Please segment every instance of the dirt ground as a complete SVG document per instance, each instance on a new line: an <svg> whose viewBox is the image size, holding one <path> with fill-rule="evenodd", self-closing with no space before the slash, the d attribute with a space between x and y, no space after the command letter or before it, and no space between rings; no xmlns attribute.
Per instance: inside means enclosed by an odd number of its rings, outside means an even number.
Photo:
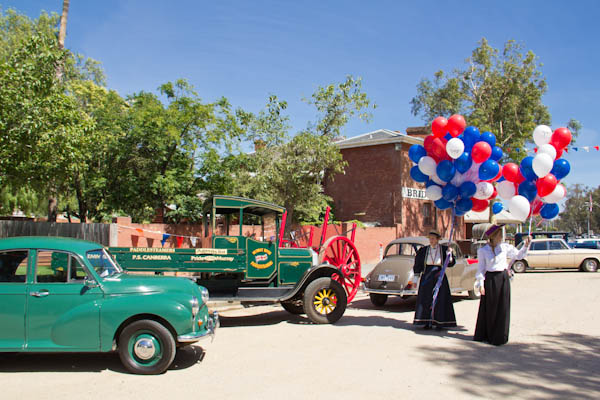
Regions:
<svg viewBox="0 0 600 400"><path fill-rule="evenodd" d="M390 299L385 307L376 310L365 295L359 295L336 325L313 325L305 317L289 315L278 306L264 306L245 309L231 307L222 314L222 324L213 343L205 342L180 350L171 369L161 376L138 376L127 374L121 366L117 354L34 354L0 355L1 399L250 399L337 399L360 398L427 399L442 395L448 399L495 398L551 399L598 398L600 391L600 315L600 273L541 271L518 275L513 283L511 338L506 346L496 347L471 341L479 302L456 296L454 305L459 327L446 332L416 330L412 324L414 300Z"/></svg>

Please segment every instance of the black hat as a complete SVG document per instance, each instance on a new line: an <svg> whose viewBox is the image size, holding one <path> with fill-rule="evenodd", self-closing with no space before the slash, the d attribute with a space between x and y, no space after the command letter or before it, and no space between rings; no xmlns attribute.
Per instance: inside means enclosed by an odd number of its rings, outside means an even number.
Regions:
<svg viewBox="0 0 600 400"><path fill-rule="evenodd" d="M430 232L429 230L428 236L431 236L432 235L437 237L438 239L442 237L440 233L436 230L431 230Z"/></svg>

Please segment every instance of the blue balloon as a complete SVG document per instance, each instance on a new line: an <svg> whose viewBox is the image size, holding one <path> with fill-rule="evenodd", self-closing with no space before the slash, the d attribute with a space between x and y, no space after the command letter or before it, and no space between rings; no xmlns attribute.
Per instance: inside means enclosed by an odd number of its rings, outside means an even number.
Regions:
<svg viewBox="0 0 600 400"><path fill-rule="evenodd" d="M492 148L493 149L496 144L496 138L494 134L490 132L484 132L481 134L480 141L484 141L488 143Z"/></svg>
<svg viewBox="0 0 600 400"><path fill-rule="evenodd" d="M433 185L437 185L433 180L429 179L426 183L426 188L431 186Z"/></svg>
<svg viewBox="0 0 600 400"><path fill-rule="evenodd" d="M498 202L494 202L492 208L492 210L493 214L497 214L501 212L503 209L504 208L502 203Z"/></svg>
<svg viewBox="0 0 600 400"><path fill-rule="evenodd" d="M409 149L409 157L413 162L418 163L419 161L422 157L427 155L427 151L426 150L423 146L418 144L413 144Z"/></svg>
<svg viewBox="0 0 600 400"><path fill-rule="evenodd" d="M506 180L504 177L505 176L502 176L498 179L497 183L498 181L498 183Z"/></svg>
<svg viewBox="0 0 600 400"><path fill-rule="evenodd" d="M442 198L450 202L454 201L458 196L458 188L454 185L449 183L443 187L442 190Z"/></svg>
<svg viewBox="0 0 600 400"><path fill-rule="evenodd" d="M570 165L568 161L565 159L562 158L555 160L551 172L558 180L560 180L567 176L570 171Z"/></svg>
<svg viewBox="0 0 600 400"><path fill-rule="evenodd" d="M489 159L480 165L479 170L479 180L490 180L494 178L499 174L500 168L497 162L493 160Z"/></svg>
<svg viewBox="0 0 600 400"><path fill-rule="evenodd" d="M459 210L457 207L454 207L454 215L457 216L464 216L462 215L466 214L466 211Z"/></svg>
<svg viewBox="0 0 600 400"><path fill-rule="evenodd" d="M472 200L469 198L461 198L460 200L456 201L455 211L460 211L465 213L471 210L473 205Z"/></svg>
<svg viewBox="0 0 600 400"><path fill-rule="evenodd" d="M462 155L457 158L454 162L455 167L458 172L463 173L464 173L468 171L472 164L472 160L470 152L465 151Z"/></svg>
<svg viewBox="0 0 600 400"><path fill-rule="evenodd" d="M465 151L466 151L470 150L473 146L473 145L479 141L480 141L480 136L481 136L479 131L476 127L472 126L467 126L469 127L466 127L462 135L463 135L463 141L465 145Z"/></svg>
<svg viewBox="0 0 600 400"><path fill-rule="evenodd" d="M450 208L452 205L452 203L451 203L446 200L442 198L434 202L435 205L438 209L443 210Z"/></svg>
<svg viewBox="0 0 600 400"><path fill-rule="evenodd" d="M410 171L410 175L413 180L417 182L423 183L428 182L429 178L428 176L423 173L419 170L418 166L413 166Z"/></svg>
<svg viewBox="0 0 600 400"><path fill-rule="evenodd" d="M462 199L463 198L469 198L473 196L476 192L477 189L476 184L470 181L466 181L461 184L459 188L459 193Z"/></svg>
<svg viewBox="0 0 600 400"><path fill-rule="evenodd" d="M557 216L559 212L559 208L558 204L553 203L549 203L541 207L540 212L540 216L544 219L552 219Z"/></svg>
<svg viewBox="0 0 600 400"><path fill-rule="evenodd" d="M492 152L490 157L492 160L497 161L501 159L503 155L503 152L501 148L497 146L495 146L492 148Z"/></svg>
<svg viewBox="0 0 600 400"><path fill-rule="evenodd" d="M532 166L533 158L534 157L528 156L524 158L523 159L520 164L520 171L523 176L529 181L533 181L537 179L537 176L533 170Z"/></svg>
<svg viewBox="0 0 600 400"><path fill-rule="evenodd" d="M441 180L446 182L450 182L454 176L456 172L456 170L452 162L448 160L442 160L437 166L436 171L438 176Z"/></svg>
<svg viewBox="0 0 600 400"><path fill-rule="evenodd" d="M530 203L536 198L537 192L537 188L535 183L531 181L525 181L518 185L518 193L526 198Z"/></svg>
<svg viewBox="0 0 600 400"><path fill-rule="evenodd" d="M451 133L446 133L444 137L444 139L448 140L447 141L453 138L452 137L450 134Z"/></svg>

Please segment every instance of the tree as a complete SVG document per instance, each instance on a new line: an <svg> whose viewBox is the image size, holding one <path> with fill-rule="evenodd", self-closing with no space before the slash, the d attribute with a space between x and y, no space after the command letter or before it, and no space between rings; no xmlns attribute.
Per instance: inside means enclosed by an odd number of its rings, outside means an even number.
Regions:
<svg viewBox="0 0 600 400"><path fill-rule="evenodd" d="M348 76L344 82L317 88L314 94L306 102L315 106L318 114L317 120L291 138L287 137L288 119L282 112L286 105L272 96L266 109L257 115L246 113L240 124L254 144L257 144L254 154L228 158L226 163L234 168L226 175L236 182L233 186L233 194L251 197L284 205L288 212L287 232L291 228L292 222L317 221L331 199L323 193L323 183L326 178L330 179L337 173L343 172L344 163L342 156L333 139L340 135L342 129L353 116L357 115L362 119L368 120L370 116L368 109L375 107L362 90L361 80Z"/></svg>
<svg viewBox="0 0 600 400"><path fill-rule="evenodd" d="M559 214L559 218L557 222L559 229L572 232L577 235L587 233L588 228L589 204L590 192L592 195L592 201L596 203L600 203L600 187L593 190L586 186L581 184L575 184L569 186L567 190L567 198L564 204L565 210ZM600 210L595 204L590 219L590 230L597 231L600 226Z"/></svg>
<svg viewBox="0 0 600 400"><path fill-rule="evenodd" d="M524 152L516 152L516 148L521 148L532 140L532 131L538 124L550 124L551 119L547 108L541 100L547 89L547 84L541 70L542 65L533 51L525 51L523 46L512 40L506 42L502 50L494 49L484 37L467 60L464 68L448 73L441 70L435 73L433 80L423 78L417 86L417 95L411 100L412 114L421 116L425 122L429 122L439 115L448 116L455 113L463 114L470 125L476 126L482 131L490 131L496 134L498 142L510 159L518 161L523 157ZM570 127L574 129L574 136L578 133L580 126L576 120L570 120Z"/></svg>

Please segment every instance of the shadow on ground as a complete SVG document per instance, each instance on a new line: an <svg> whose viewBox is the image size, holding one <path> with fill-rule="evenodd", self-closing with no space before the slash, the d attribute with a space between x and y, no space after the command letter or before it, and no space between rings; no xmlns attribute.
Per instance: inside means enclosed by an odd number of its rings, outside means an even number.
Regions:
<svg viewBox="0 0 600 400"><path fill-rule="evenodd" d="M4 373L17 372L101 372L105 370L109 370L125 374L129 373L122 365L116 352L109 353L0 353L0 372ZM169 370L179 370L188 368L202 361L205 354L203 349L198 346L187 346L177 350L176 356Z"/></svg>
<svg viewBox="0 0 600 400"><path fill-rule="evenodd" d="M428 361L448 368L452 377L452 385L469 395L490 398L534 398L555 399L596 398L600 389L600 344L597 337L573 333L561 333L554 335L541 335L536 343L509 343L503 346L497 347L481 343L473 342L469 349L458 350L439 346L424 346L420 349Z"/></svg>

